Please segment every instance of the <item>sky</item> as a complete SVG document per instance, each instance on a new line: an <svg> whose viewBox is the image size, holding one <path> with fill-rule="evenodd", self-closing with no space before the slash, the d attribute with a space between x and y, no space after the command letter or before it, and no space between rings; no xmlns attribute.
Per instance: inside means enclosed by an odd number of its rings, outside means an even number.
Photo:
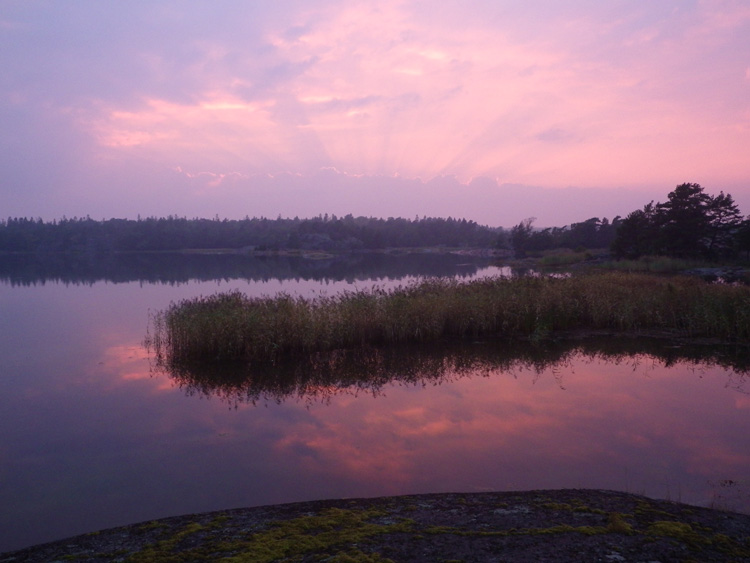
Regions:
<svg viewBox="0 0 750 563"><path fill-rule="evenodd" d="M308 217L326 214L384 217L457 217L506 228L532 216L538 226L560 226L594 217L624 216L652 200L663 200L681 182L699 182L709 194L731 193L744 214L750 214L750 3L745 0L662 0L655 2L608 0L443 0L439 2L415 0L281 0L227 1L1 0L0 17L0 217L93 218L152 216L222 217Z"/></svg>

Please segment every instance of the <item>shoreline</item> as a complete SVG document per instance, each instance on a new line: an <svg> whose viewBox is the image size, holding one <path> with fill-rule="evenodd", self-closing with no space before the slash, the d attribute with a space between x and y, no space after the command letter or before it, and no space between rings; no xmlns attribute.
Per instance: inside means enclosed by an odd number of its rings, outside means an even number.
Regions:
<svg viewBox="0 0 750 563"><path fill-rule="evenodd" d="M622 492L584 489L467 493L442 493L356 499L320 500L177 516L103 530L0 554L0 563L44 562L61 560L91 563L109 561L238 561L317 560L324 557L334 561L515 561L519 560L592 561L663 560L750 561L750 515L699 507Z"/></svg>

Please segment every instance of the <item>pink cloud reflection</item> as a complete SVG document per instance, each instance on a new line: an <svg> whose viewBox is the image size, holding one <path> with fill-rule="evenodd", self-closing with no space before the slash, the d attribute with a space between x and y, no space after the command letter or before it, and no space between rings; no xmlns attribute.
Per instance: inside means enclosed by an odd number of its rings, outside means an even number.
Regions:
<svg viewBox="0 0 750 563"><path fill-rule="evenodd" d="M531 372L495 373L488 378L472 377L426 389L392 387L381 398L345 398L330 407L312 406L309 422L288 428L274 448L282 458L305 452L303 462L308 471L364 483L389 494L419 491L562 487L596 487L622 489L662 496L680 487L685 501L708 503L709 483L717 474L729 479L750 479L750 442L740 427L727 426L727 421L736 415L737 392L724 387L727 374L720 369L710 370L700 377L689 367L667 368L651 364L634 368L632 364L612 365L601 362L577 360L557 378L550 369L537 376Z"/></svg>

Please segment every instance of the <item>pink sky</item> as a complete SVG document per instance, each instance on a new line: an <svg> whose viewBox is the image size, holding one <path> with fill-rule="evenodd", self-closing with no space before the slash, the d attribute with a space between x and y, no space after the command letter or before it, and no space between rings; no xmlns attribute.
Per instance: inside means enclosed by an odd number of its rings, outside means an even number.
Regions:
<svg viewBox="0 0 750 563"><path fill-rule="evenodd" d="M33 0L5 0L0 8L0 173L0 216L91 216L96 219L170 214L213 217L342 215L463 217L493 226L510 226L533 215L540 225L561 225L594 217L624 215L653 199L661 202L679 182L699 182L711 193L731 192L746 215L750 211L750 5L743 0L633 2L615 1L407 1L357 2L332 0L255 2L223 1L50 3Z"/></svg>

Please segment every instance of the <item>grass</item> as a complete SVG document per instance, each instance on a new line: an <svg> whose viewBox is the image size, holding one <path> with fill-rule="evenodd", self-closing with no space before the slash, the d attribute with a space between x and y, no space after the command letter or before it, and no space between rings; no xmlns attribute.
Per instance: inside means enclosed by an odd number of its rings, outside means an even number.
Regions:
<svg viewBox="0 0 750 563"><path fill-rule="evenodd" d="M608 261L600 265L601 268L620 271L633 272L673 273L698 268L711 267L716 265L703 261L663 256L644 256L640 258L631 260L625 259L613 261Z"/></svg>
<svg viewBox="0 0 750 563"><path fill-rule="evenodd" d="M449 279L431 279L387 291L377 288L366 291L347 291L337 295L307 299L284 294L273 297L250 298L237 291L183 300L152 316L153 331L146 341L158 352L174 361L239 361L251 363L273 363L279 360L339 349L434 341L445 338L474 338L486 335L543 340L559 331L586 329L633 332L657 330L688 337L712 337L730 341L750 342L750 287L707 283L690 277L663 277L640 273L594 272L563 278L546 277L494 278L465 282Z"/></svg>
<svg viewBox="0 0 750 563"><path fill-rule="evenodd" d="M538 259L538 266L545 268L554 268L570 266L588 261L594 258L595 252L587 250L577 251L565 249L560 249L555 251L547 253Z"/></svg>

